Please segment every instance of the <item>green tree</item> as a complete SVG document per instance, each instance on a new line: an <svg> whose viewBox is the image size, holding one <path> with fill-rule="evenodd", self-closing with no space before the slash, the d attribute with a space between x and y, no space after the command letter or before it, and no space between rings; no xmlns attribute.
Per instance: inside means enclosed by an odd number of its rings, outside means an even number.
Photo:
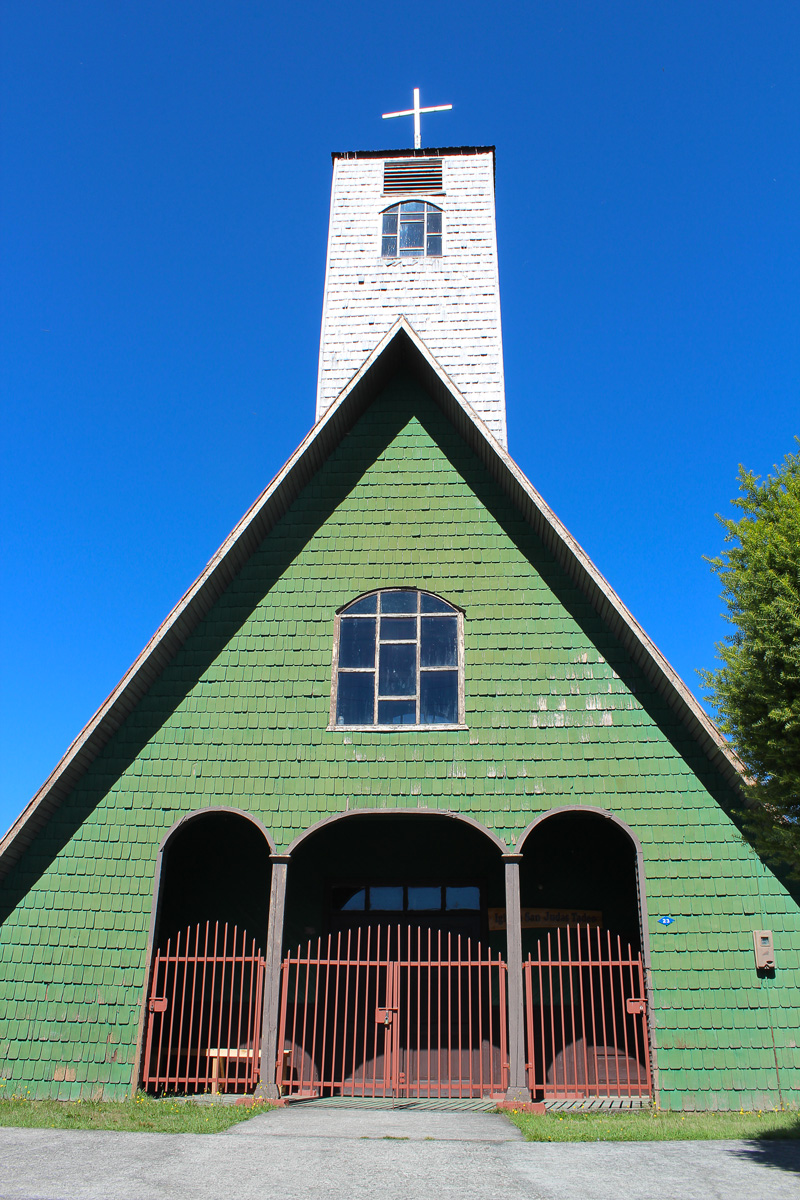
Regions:
<svg viewBox="0 0 800 1200"><path fill-rule="evenodd" d="M800 453L792 454L765 481L739 466L739 496L731 503L743 513L738 519L717 516L724 528L726 546L720 557L707 560L722 582L728 620L735 631L717 646L720 668L701 672L708 697L717 709L720 723L753 779L743 829L761 855L785 864L791 877L800 879Z"/></svg>

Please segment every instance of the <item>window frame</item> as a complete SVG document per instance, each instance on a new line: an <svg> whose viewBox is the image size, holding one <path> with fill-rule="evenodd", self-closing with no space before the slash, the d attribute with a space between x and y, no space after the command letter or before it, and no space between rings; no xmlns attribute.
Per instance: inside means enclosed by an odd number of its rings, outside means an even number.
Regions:
<svg viewBox="0 0 800 1200"><path fill-rule="evenodd" d="M400 733L462 730L467 728L465 717L464 656L464 612L450 600L421 588L405 586L394 587L390 586L364 592L349 601L335 613L331 677L331 687L328 731L343 731L388 732ZM418 623L415 641L416 651L416 712L419 714L421 673L442 670L454 670L457 676L457 722L379 724L377 720L379 698L380 644L404 644L400 641L388 640L382 643L380 637L380 617L384 616L395 619L399 616L412 614L382 614L380 610L380 595L389 592L413 593L418 597L415 618ZM373 724L337 724L340 632L342 618L347 617L349 608L374 595L376 599L376 614L353 614L356 619L372 619L376 620L375 635L376 656L373 667L343 669L366 673L372 671L374 678L373 709L376 719ZM419 622L423 616L432 618L455 616L457 620L457 663L455 668L421 666L421 629ZM447 605L451 613L421 613L421 596L428 596ZM384 697L384 699L401 699L401 697Z"/></svg>
<svg viewBox="0 0 800 1200"><path fill-rule="evenodd" d="M379 255L382 262L412 261L440 261L444 256L444 209L423 196L416 196L397 197L392 203L381 210L379 214L381 226L378 237ZM400 240L401 213L404 204L422 204L423 246L419 252L401 252ZM384 217L396 209L397 232L393 235L385 235L383 231ZM440 218L440 232L429 232L428 227L429 210L438 214ZM438 237L440 241L440 250L438 254L428 254L428 237ZM384 237L395 237L395 254L383 254Z"/></svg>

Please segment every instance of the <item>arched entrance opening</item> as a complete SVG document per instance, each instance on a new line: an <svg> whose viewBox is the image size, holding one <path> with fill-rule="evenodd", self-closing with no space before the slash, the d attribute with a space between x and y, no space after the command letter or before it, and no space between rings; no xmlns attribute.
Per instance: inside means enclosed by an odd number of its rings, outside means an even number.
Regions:
<svg viewBox="0 0 800 1200"><path fill-rule="evenodd" d="M155 935L157 945L173 939L188 927L210 922L247 931L263 952L266 946L270 882L270 845L262 826L247 815L224 809L214 809L193 815L173 829L163 845Z"/></svg>
<svg viewBox="0 0 800 1200"><path fill-rule="evenodd" d="M351 814L313 829L294 848L288 874L279 1041L279 1084L289 1095L472 1097L501 1094L507 1069L505 936L490 931L489 910L505 905L502 843L476 824L443 815L412 811Z"/></svg>
<svg viewBox="0 0 800 1200"><path fill-rule="evenodd" d="M526 1014L526 1054L530 1092L537 1098L644 1097L652 1094L643 953L643 888L641 851L631 832L611 815L598 810L568 810L546 815L530 827L521 841L520 887Z"/></svg>
<svg viewBox="0 0 800 1200"><path fill-rule="evenodd" d="M142 1053L141 1085L153 1094L190 1094L209 1091L246 1092L254 1087L258 1076L264 973L271 875L270 844L261 824L246 815L229 810L208 810L181 821L169 834L160 851L156 885L157 893Z"/></svg>

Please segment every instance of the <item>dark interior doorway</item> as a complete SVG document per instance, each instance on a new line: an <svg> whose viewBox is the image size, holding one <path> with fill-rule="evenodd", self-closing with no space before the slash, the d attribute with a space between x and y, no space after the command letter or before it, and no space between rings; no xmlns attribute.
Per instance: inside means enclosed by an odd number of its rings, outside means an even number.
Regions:
<svg viewBox="0 0 800 1200"><path fill-rule="evenodd" d="M478 828L447 816L411 813L353 814L316 829L293 851L288 873L279 1047L281 1085L289 1095L382 1097L471 1098L502 1093L507 1072L505 932L489 930L489 910L504 905L504 872L499 845Z"/></svg>
<svg viewBox="0 0 800 1200"><path fill-rule="evenodd" d="M520 874L526 1022L526 1057L529 1087L535 1099L583 1099L593 1097L645 1097L651 1095L651 1081L636 846L623 826L599 813L571 811L550 816L535 826L525 840Z"/></svg>
<svg viewBox="0 0 800 1200"><path fill-rule="evenodd" d="M523 953L533 948L541 933L558 925L547 925L546 911L591 912L602 914L596 924L639 952L641 948L636 856L634 843L619 825L600 814L569 812L549 817L534 828L524 842L520 878L522 908L531 910L527 921L523 913Z"/></svg>
<svg viewBox="0 0 800 1200"><path fill-rule="evenodd" d="M471 825L445 817L393 814L357 814L323 827L303 841L293 854L288 880L284 944L288 949L310 938L376 926L412 927L478 940L505 953L505 934L489 936L488 909L504 905L504 876L499 850L488 837Z"/></svg>
<svg viewBox="0 0 800 1200"><path fill-rule="evenodd" d="M159 946L189 926L210 921L247 931L263 952L266 946L271 870L269 844L258 826L246 817L228 812L211 811L194 817L179 827L168 841L163 858L155 940Z"/></svg>
<svg viewBox="0 0 800 1200"><path fill-rule="evenodd" d="M270 846L260 827L246 816L226 811L210 811L195 816L176 827L163 852L153 951L145 1006L140 1085L153 1094L191 1094L210 1091L248 1092L255 1087L259 1072L263 985L271 877Z"/></svg>

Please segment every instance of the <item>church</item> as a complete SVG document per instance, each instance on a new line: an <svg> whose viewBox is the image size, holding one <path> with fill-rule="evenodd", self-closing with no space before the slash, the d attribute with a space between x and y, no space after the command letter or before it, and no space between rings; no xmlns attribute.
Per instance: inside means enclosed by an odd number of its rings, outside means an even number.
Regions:
<svg viewBox="0 0 800 1200"><path fill-rule="evenodd" d="M595 1102L680 1110L791 1107L800 1101L800 905L742 838L736 820L746 789L742 765L703 709L508 453L495 212L494 147L420 148L335 154L314 427L221 546L0 843L0 1073L7 1096L120 1099L140 1088L153 1094L373 1099L402 1103Z"/></svg>

